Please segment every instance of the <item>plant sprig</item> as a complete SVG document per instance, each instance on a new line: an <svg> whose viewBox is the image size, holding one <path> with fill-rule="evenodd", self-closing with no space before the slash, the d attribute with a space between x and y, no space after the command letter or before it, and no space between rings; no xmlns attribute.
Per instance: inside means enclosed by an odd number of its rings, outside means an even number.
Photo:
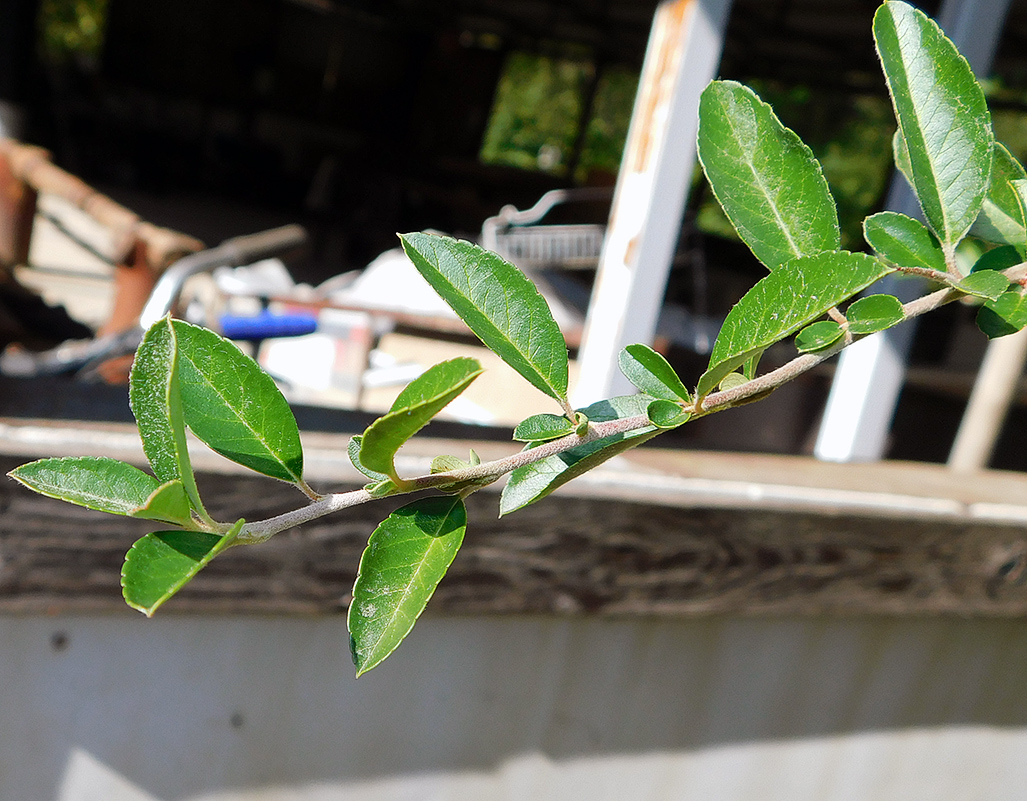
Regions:
<svg viewBox="0 0 1027 801"><path fill-rule="evenodd" d="M956 301L979 305L978 324L989 337L1007 335L1027 326L1027 170L994 138L983 94L967 63L933 21L907 3L889 0L875 14L874 35L898 121L894 157L920 200L925 223L888 211L870 216L863 228L874 255L840 250L836 205L815 155L752 90L734 82L714 81L701 96L698 152L706 177L740 236L769 271L730 311L695 388L646 344L629 345L619 356L622 372L640 392L574 409L568 401L568 347L543 297L515 266L471 243L427 233L402 234L403 248L418 270L483 342L557 407L531 413L513 431L524 450L490 462L440 454L427 475L400 476L394 458L404 443L453 401L482 371L475 360L461 357L432 367L402 391L390 410L350 441L349 459L370 481L359 490L322 495L305 483L299 429L284 396L255 362L218 334L167 317L149 328L137 352L130 384L131 404L153 475L112 459L44 459L21 466L9 475L36 492L101 511L146 519L177 527L148 534L130 548L121 579L126 602L150 616L220 553L234 547L257 544L305 522L381 498L427 492L389 515L372 534L360 564L347 621L358 676L382 662L408 634L458 552L467 528L465 497L509 475L499 506L503 516L527 506L610 458L695 419L760 399L860 339ZM306 505L262 521L215 521L202 504L186 445L186 429L223 456L273 479L292 483L309 499ZM942 287L905 304L886 294L852 300L883 276L894 271L926 277ZM759 374L759 360L768 347L794 336L799 355L779 368ZM959 271L954 252L969 232L990 249L966 276Z"/></svg>

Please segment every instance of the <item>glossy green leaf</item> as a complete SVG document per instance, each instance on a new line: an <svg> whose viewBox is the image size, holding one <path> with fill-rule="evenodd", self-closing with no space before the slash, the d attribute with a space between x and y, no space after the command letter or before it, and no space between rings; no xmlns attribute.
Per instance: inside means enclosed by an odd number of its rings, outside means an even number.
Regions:
<svg viewBox="0 0 1027 801"><path fill-rule="evenodd" d="M688 421L691 417L690 413L685 412L680 403L664 399L655 399L647 406L647 414L650 421L660 429L669 429L678 427Z"/></svg>
<svg viewBox="0 0 1027 801"><path fill-rule="evenodd" d="M122 570L121 581L124 597L128 605L150 616L166 601L176 593L216 556L228 547L235 539L244 524L240 519L225 535L207 532L187 531L165 531L148 534L136 542L128 552Z"/></svg>
<svg viewBox="0 0 1027 801"><path fill-rule="evenodd" d="M544 498L559 487L605 461L648 440L660 432L655 426L646 426L629 432L605 437L514 470L503 490L500 503L500 515L505 515ZM592 422L601 422L647 414L649 404L655 399L644 394L617 397L595 403L582 410Z"/></svg>
<svg viewBox="0 0 1027 801"><path fill-rule="evenodd" d="M866 335L887 329L905 319L901 301L892 295L876 294L859 299L850 305L846 311L845 315L848 322L850 333L854 335Z"/></svg>
<svg viewBox="0 0 1027 801"><path fill-rule="evenodd" d="M886 211L869 216L864 222L864 235L866 240L882 258L898 266L923 268L945 272L947 268L945 255L940 243L933 233L923 223L899 213Z"/></svg>
<svg viewBox="0 0 1027 801"><path fill-rule="evenodd" d="M480 364L472 358L456 358L433 366L408 385L396 399L388 413L371 424L363 434L358 455L358 462L369 470L389 476L393 481L399 481L393 462L396 453L400 447L464 390L482 371Z"/></svg>
<svg viewBox="0 0 1027 801"><path fill-rule="evenodd" d="M642 392L653 397L667 400L691 402L690 394L675 371L663 356L645 344L633 344L625 347L619 354L619 363L621 371L630 382Z"/></svg>
<svg viewBox="0 0 1027 801"><path fill-rule="evenodd" d="M845 300L853 296L892 270L871 256L842 251L797 259L761 279L732 309L727 316L712 350L709 368L699 381L698 396L705 397L729 374L742 365L755 354L796 332Z"/></svg>
<svg viewBox="0 0 1027 801"><path fill-rule="evenodd" d="M1019 251L1014 246L1004 245L987 251L976 261L971 270L971 274L988 270L1000 272L1022 263L1024 260Z"/></svg>
<svg viewBox="0 0 1027 801"><path fill-rule="evenodd" d="M781 124L771 108L750 89L733 81L714 81L702 92L699 111L698 156L714 194L742 239L768 268L774 269L794 258L838 249L840 245L837 211L820 166L812 152L795 133Z"/></svg>
<svg viewBox="0 0 1027 801"><path fill-rule="evenodd" d="M178 344L182 404L186 422L195 435L212 449L227 458L264 475L294 483L302 480L303 456L298 427L291 409L271 377L233 343L206 329L176 320L173 325Z"/></svg>
<svg viewBox="0 0 1027 801"><path fill-rule="evenodd" d="M353 660L359 676L378 665L389 656L409 633L454 559L462 543L466 528L466 514L463 502L457 497L428 497L413 502L395 511L374 531L362 556L353 590L353 599L348 612L348 623Z"/></svg>
<svg viewBox="0 0 1027 801"><path fill-rule="evenodd" d="M420 273L481 340L524 378L541 391L562 402L566 402L568 377L568 357L566 344L546 302L532 282L517 268L497 255L468 242L426 233L409 233L400 237L406 253Z"/></svg>
<svg viewBox="0 0 1027 801"><path fill-rule="evenodd" d="M177 337L168 316L153 324L144 335L135 355L129 383L129 402L136 420L144 451L159 482L181 480L194 508L202 514L206 515L196 486L187 448L179 379L180 365Z"/></svg>
<svg viewBox="0 0 1027 801"><path fill-rule="evenodd" d="M804 328L796 335L795 344L798 351L803 353L816 351L828 347L842 337L843 331L840 325L831 319L812 323Z"/></svg>
<svg viewBox="0 0 1027 801"><path fill-rule="evenodd" d="M972 296L983 298L994 301L1008 289L1010 282L1002 273L992 270L981 270L973 272L958 282L953 282L952 286Z"/></svg>
<svg viewBox="0 0 1027 801"><path fill-rule="evenodd" d="M980 214L971 229L971 233L987 241L1014 246L1021 253L1027 252L1027 230L1022 199L1013 182L1027 179L1027 173L1022 166L1001 143L995 143L992 173L988 191Z"/></svg>
<svg viewBox="0 0 1027 801"><path fill-rule="evenodd" d="M556 439L567 435L575 431L575 424L565 417L551 414L537 414L522 421L516 426L513 435L514 441L527 442L535 442Z"/></svg>
<svg viewBox="0 0 1027 801"><path fill-rule="evenodd" d="M928 223L948 252L952 250L978 217L987 191L992 165L994 139L984 94L967 62L931 19L906 3L893 0L882 5L875 14L873 26L877 49L886 77L900 131L905 144L911 181Z"/></svg>
<svg viewBox="0 0 1027 801"><path fill-rule="evenodd" d="M45 458L23 465L10 472L10 476L27 487L43 495L104 512L185 525L190 522L190 505L181 482L177 480L163 484L152 476L127 463L105 457Z"/></svg>
<svg viewBox="0 0 1027 801"><path fill-rule="evenodd" d="M1027 300L1022 289L1014 288L1005 292L996 300L985 303L978 311L976 321L979 328L991 339L1013 334L1027 326Z"/></svg>

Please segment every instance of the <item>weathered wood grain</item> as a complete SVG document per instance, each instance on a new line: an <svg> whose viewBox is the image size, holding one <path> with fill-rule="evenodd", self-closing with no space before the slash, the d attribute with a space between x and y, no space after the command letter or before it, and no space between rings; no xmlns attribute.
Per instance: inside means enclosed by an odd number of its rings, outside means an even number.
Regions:
<svg viewBox="0 0 1027 801"><path fill-rule="evenodd" d="M1015 615L1027 614L1027 543L1022 526L953 519L924 520L773 509L683 508L617 499L555 496L507 518L496 520L496 494L480 493L469 499L470 526L467 542L429 607L433 614L512 613L635 615L688 615L718 613L940 613ZM119 587L120 561L133 540L152 528L147 523L92 512L35 495L11 481L0 482L0 613L123 609ZM335 613L344 611L362 548L375 525L397 502L362 506L281 534L263 546L233 549L215 561L164 608L169 612L270 613ZM214 515L264 517L296 506L302 499L293 487L258 477L205 474L200 480ZM25 460L3 456L0 466L5 472Z"/></svg>

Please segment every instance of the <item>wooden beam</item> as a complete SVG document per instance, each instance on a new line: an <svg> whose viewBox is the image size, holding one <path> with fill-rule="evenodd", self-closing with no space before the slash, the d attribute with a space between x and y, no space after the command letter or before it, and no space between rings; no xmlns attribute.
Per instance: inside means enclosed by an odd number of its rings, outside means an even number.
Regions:
<svg viewBox="0 0 1027 801"><path fill-rule="evenodd" d="M594 471L543 501L498 521L496 492L481 491L470 498L467 542L429 607L434 614L487 614L703 615L712 613L891 614L949 613L1012 616L1027 614L1027 547L1022 528L1027 519L1027 476L1000 472L959 478L938 464L825 465L806 458L689 452L643 449L609 469ZM36 495L9 480L0 485L0 612L121 611L120 564L131 543L153 525L82 509ZM167 606L167 612L335 614L345 610L362 549L375 525L402 499L358 507L281 534L263 546L234 549L215 561ZM246 472L213 472L222 459L197 451L200 487L215 518L262 518L296 507L304 501L293 487ZM41 452L100 452L139 462L141 454L128 426L67 426L62 447L56 436L47 441L30 421L6 422L0 430L0 469L5 472ZM356 485L344 454L346 435L306 434L310 478L323 491ZM463 453L471 445L489 459L510 451L510 443L424 440L404 456L403 472L419 470L435 452Z"/></svg>

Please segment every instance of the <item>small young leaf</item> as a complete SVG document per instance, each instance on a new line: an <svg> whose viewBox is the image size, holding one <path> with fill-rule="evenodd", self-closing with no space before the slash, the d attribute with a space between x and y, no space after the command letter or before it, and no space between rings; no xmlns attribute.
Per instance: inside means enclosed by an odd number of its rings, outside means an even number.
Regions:
<svg viewBox="0 0 1027 801"><path fill-rule="evenodd" d="M928 223L949 253L976 219L984 201L992 168L994 138L985 96L966 61L931 18L906 3L893 0L880 6L873 19L874 36L908 157L911 181Z"/></svg>
<svg viewBox="0 0 1027 801"><path fill-rule="evenodd" d="M360 462L359 455L363 437L362 435L355 435L349 439L347 447L348 455L353 466L361 473L377 483L390 479L387 475L370 470Z"/></svg>
<svg viewBox="0 0 1027 801"><path fill-rule="evenodd" d="M207 532L189 531L165 531L148 534L136 542L128 552L122 569L121 580L124 597L128 605L150 616L167 600L177 592L216 556L232 544L245 522L240 519L225 535Z"/></svg>
<svg viewBox="0 0 1027 801"><path fill-rule="evenodd" d="M559 487L605 461L650 439L660 432L655 426L646 426L629 432L602 438L514 470L503 490L500 503L500 516L505 515L544 498ZM655 399L644 394L617 397L595 403L582 410L592 422L601 422L647 414L649 404Z"/></svg>
<svg viewBox="0 0 1027 801"><path fill-rule="evenodd" d="M73 458L47 458L23 465L8 473L11 477L38 493L92 509L110 513L186 525L190 520L190 507L181 482L176 480L162 485L155 478L131 465L108 457L77 457Z"/></svg>
<svg viewBox="0 0 1027 801"><path fill-rule="evenodd" d="M1027 236L1022 199L1013 182L1027 178L1024 168L1009 152L1003 144L995 142L994 157L991 179L981 212L971 229L972 234L990 242L1014 246L1021 254L1027 251Z"/></svg>
<svg viewBox="0 0 1027 801"><path fill-rule="evenodd" d="M864 235L866 240L882 258L901 267L917 267L945 272L947 268L944 251L934 234L919 221L898 213L885 211L869 216L864 222Z"/></svg>
<svg viewBox="0 0 1027 801"><path fill-rule="evenodd" d="M468 242L426 233L411 233L400 236L404 250L420 273L481 340L524 378L541 391L562 402L566 402L568 378L568 357L566 344L546 302L532 282L517 268L497 255Z"/></svg>
<svg viewBox="0 0 1027 801"><path fill-rule="evenodd" d="M722 391L726 391L747 383L753 378L742 372L730 372L719 382L718 389Z"/></svg>
<svg viewBox="0 0 1027 801"><path fill-rule="evenodd" d="M172 323L178 343L181 396L186 423L197 437L218 453L261 474L292 483L302 481L303 456L298 427L291 409L271 377L250 357L242 353L236 345L209 330L177 320Z"/></svg>
<svg viewBox="0 0 1027 801"><path fill-rule="evenodd" d="M669 429L677 427L688 421L691 415L683 410L681 404L666 399L655 399L647 406L647 414L650 421L660 429Z"/></svg>
<svg viewBox="0 0 1027 801"><path fill-rule="evenodd" d="M587 415L579 411L575 412L575 433L579 436L584 436L587 434L590 422Z"/></svg>
<svg viewBox="0 0 1027 801"><path fill-rule="evenodd" d="M733 81L714 81L704 91L700 99L698 141L698 156L715 196L741 237L760 261L772 270L797 257L836 250L840 247L839 225L836 208L820 166L812 152L795 133L781 124L771 108L748 88Z"/></svg>
<svg viewBox="0 0 1027 801"><path fill-rule="evenodd" d="M521 421L516 427L513 434L514 441L527 442L538 442L556 439L572 433L575 429L575 424L565 417L551 414L538 414Z"/></svg>
<svg viewBox="0 0 1027 801"><path fill-rule="evenodd" d="M1020 288L1007 290L996 301L988 301L979 309L976 320L978 326L982 332L992 339L1012 334L1027 326L1027 299Z"/></svg>
<svg viewBox="0 0 1027 801"><path fill-rule="evenodd" d="M732 309L727 316L712 350L709 368L699 381L697 394L704 398L731 372L774 343L789 336L890 272L891 268L869 255L841 251L796 259L760 280Z"/></svg>
<svg viewBox="0 0 1027 801"><path fill-rule="evenodd" d="M846 311L845 315L849 325L849 331L854 335L864 335L874 333L891 327L904 319L904 314L901 301L892 295L876 294L859 299L850 305Z"/></svg>
<svg viewBox="0 0 1027 801"><path fill-rule="evenodd" d="M983 298L993 301L997 300L1008 288L1010 284L1009 280L1001 273L993 270L981 270L973 272L958 282L953 282L952 286L972 296Z"/></svg>
<svg viewBox="0 0 1027 801"><path fill-rule="evenodd" d="M398 484L400 480L396 473L393 460L398 449L469 385L483 370L475 359L461 357L434 365L407 386L396 399L388 413L371 424L363 434L357 460L368 470L386 475Z"/></svg>
<svg viewBox="0 0 1027 801"><path fill-rule="evenodd" d="M619 355L620 369L627 379L642 392L653 397L673 401L691 402L690 394L679 377L664 357L645 344L633 344L625 347Z"/></svg>
<svg viewBox="0 0 1027 801"><path fill-rule="evenodd" d="M430 473L433 474L450 472L451 471L465 469L470 466L469 463L455 456L449 455L440 455L434 457L430 465Z"/></svg>
<svg viewBox="0 0 1027 801"><path fill-rule="evenodd" d="M466 514L463 502L458 497L425 497L398 509L379 525L372 535L361 559L348 614L351 650L358 677L376 666L392 653L409 633L454 559L462 543L466 528Z"/></svg>
<svg viewBox="0 0 1027 801"><path fill-rule="evenodd" d="M991 249L980 256L971 269L971 274L987 270L1000 272L1024 262L1024 260L1019 251L1013 246L1006 245Z"/></svg>
<svg viewBox="0 0 1027 801"><path fill-rule="evenodd" d="M156 476L162 482L181 480L194 508L205 516L188 455L180 390L178 342L170 318L163 318L151 326L144 336L137 350L130 375L129 390L130 407L136 419L144 451Z"/></svg>
<svg viewBox="0 0 1027 801"><path fill-rule="evenodd" d="M817 351L829 346L841 338L843 331L840 325L832 319L813 323L800 330L795 339L796 348L802 353Z"/></svg>

